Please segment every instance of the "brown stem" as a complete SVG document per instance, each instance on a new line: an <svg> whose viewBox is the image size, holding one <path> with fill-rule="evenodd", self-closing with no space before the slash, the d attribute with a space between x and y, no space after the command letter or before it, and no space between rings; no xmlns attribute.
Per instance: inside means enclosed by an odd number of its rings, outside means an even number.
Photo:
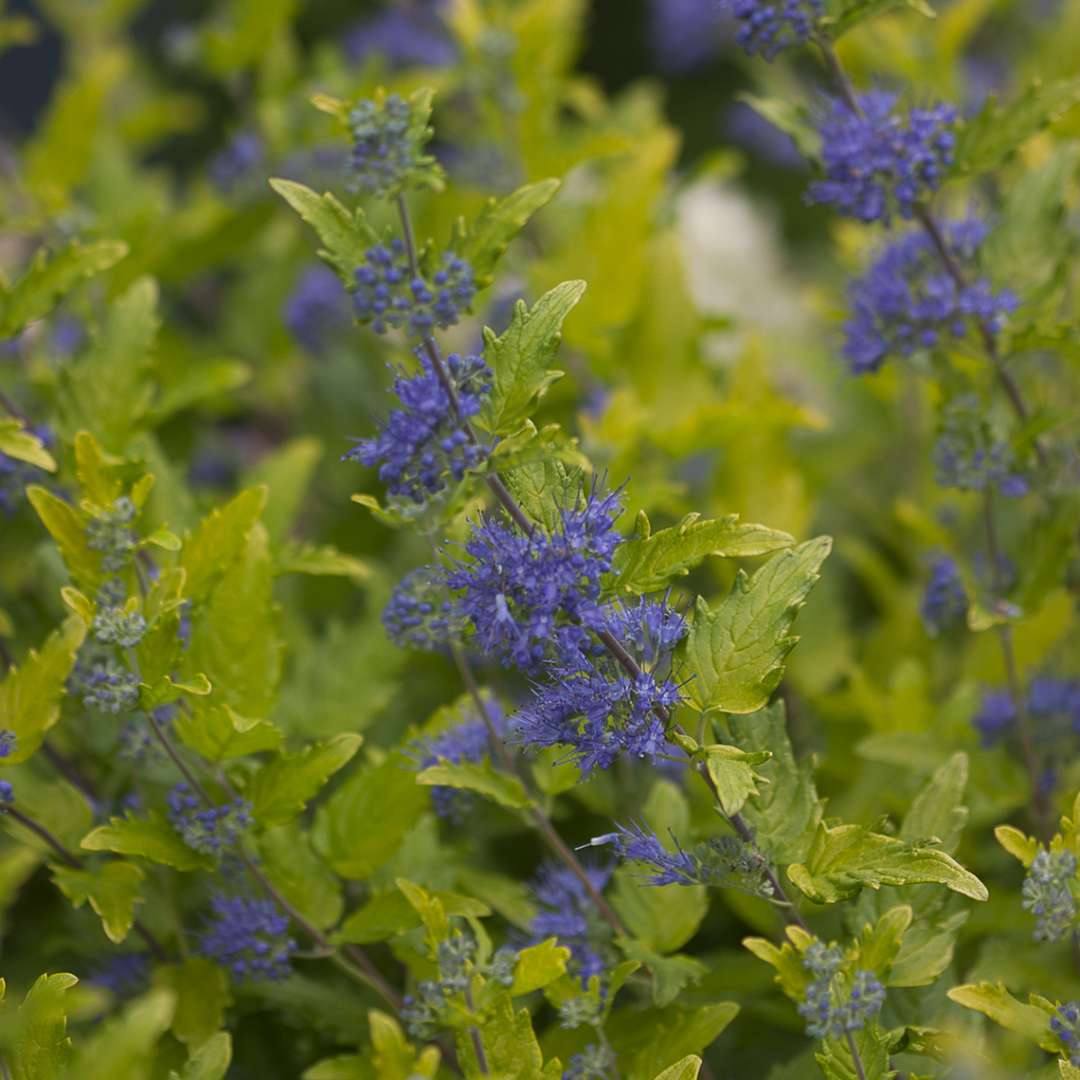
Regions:
<svg viewBox="0 0 1080 1080"><path fill-rule="evenodd" d="M92 803L97 802L97 796L95 788L81 773L74 763L49 742L45 741L41 747L43 755L58 773L66 779Z"/></svg>

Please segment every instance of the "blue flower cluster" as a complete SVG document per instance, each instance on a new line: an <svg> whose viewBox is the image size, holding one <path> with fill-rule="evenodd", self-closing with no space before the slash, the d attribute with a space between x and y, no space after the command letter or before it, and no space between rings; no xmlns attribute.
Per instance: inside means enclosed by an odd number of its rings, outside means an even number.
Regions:
<svg viewBox="0 0 1080 1080"><path fill-rule="evenodd" d="M465 762L478 762L490 754L491 748L488 727L481 717L462 722L437 734L418 740L413 747L413 753L419 769L424 769L444 760L454 764ZM473 797L466 790L436 785L429 788L436 813L445 819L459 823L463 821L467 810L475 803ZM488 713L498 732L504 727L504 716L496 702L489 700L487 704Z"/></svg>
<svg viewBox="0 0 1080 1080"><path fill-rule="evenodd" d="M1031 681L1026 698L1027 713L1039 726L1041 736L1069 733L1080 735L1080 681L1059 679L1042 675ZM973 719L973 724L980 731L984 746L991 746L1011 732L1017 720L1015 704L1009 692L1002 690L984 691L980 709Z"/></svg>
<svg viewBox="0 0 1080 1080"><path fill-rule="evenodd" d="M1060 941L1069 936L1075 925L1078 906L1072 889L1076 886L1077 857L1069 850L1049 851L1043 849L1038 852L1029 868L1022 887L1022 907L1036 917L1035 941Z"/></svg>
<svg viewBox="0 0 1080 1080"><path fill-rule="evenodd" d="M168 794L169 821L187 845L199 853L219 858L234 846L240 836L252 823L251 804L241 798L220 805L205 807L200 799L186 783L179 783Z"/></svg>
<svg viewBox="0 0 1080 1080"><path fill-rule="evenodd" d="M399 370L393 388L402 408L392 410L376 437L361 440L343 457L370 467L379 466L379 477L391 495L420 504L481 464L490 449L485 444L470 441L461 421L478 413L491 385L491 371L480 356L452 354L444 360L444 371L454 391L453 401L424 349L418 351L421 369L415 376Z"/></svg>
<svg viewBox="0 0 1080 1080"><path fill-rule="evenodd" d="M263 162L265 150L263 142L256 132L244 131L234 136L225 148L212 159L209 168L210 177L213 183L222 194L231 194L250 179L253 173Z"/></svg>
<svg viewBox="0 0 1080 1080"><path fill-rule="evenodd" d="M700 866L691 854L682 849L675 837L671 834L676 849L675 853L668 852L654 832L637 823L628 826L618 826L618 831L592 839L592 845L612 843L620 858L647 865L653 872L648 882L656 886L671 884L691 885L701 883Z"/></svg>
<svg viewBox="0 0 1080 1080"><path fill-rule="evenodd" d="M146 953L121 953L113 956L102 966L89 975L87 981L104 988L117 997L129 997L144 991L149 985L151 969L149 958Z"/></svg>
<svg viewBox="0 0 1080 1080"><path fill-rule="evenodd" d="M413 131L413 114L411 105L398 94L390 94L381 104L369 99L361 100L348 115L353 142L351 162L351 178L356 189L377 197L390 197L398 193L417 162L419 142Z"/></svg>
<svg viewBox="0 0 1080 1080"><path fill-rule="evenodd" d="M132 525L136 515L136 507L130 498L124 496L115 500L111 507L98 513L86 524L86 536L88 548L102 553L102 569L107 573L117 573L125 568L137 549L137 537Z"/></svg>
<svg viewBox="0 0 1080 1080"><path fill-rule="evenodd" d="M146 620L140 612L127 609L125 605L118 604L106 606L99 606L95 613L92 626L92 632L96 640L103 645L113 645L123 648L133 648L141 641L147 630Z"/></svg>
<svg viewBox="0 0 1080 1080"><path fill-rule="evenodd" d="M211 899L212 916L199 941L200 951L239 979L252 980L279 980L291 975L291 957L297 945L288 935L289 919L280 913L273 902L219 894Z"/></svg>
<svg viewBox="0 0 1080 1080"><path fill-rule="evenodd" d="M966 616L969 603L964 583L955 560L948 556L940 556L931 564L929 577L920 606L922 620L929 633L936 635L944 632L962 623Z"/></svg>
<svg viewBox="0 0 1080 1080"><path fill-rule="evenodd" d="M460 635L464 625L450 599L443 576L429 567L423 567L406 575L397 585L382 614L382 621L389 637L399 646L431 651L444 647L452 637Z"/></svg>
<svg viewBox="0 0 1080 1080"><path fill-rule="evenodd" d="M716 55L719 42L719 8L715 0L649 0L649 40L661 69L666 72L679 74L691 71L701 66Z"/></svg>
<svg viewBox="0 0 1080 1080"><path fill-rule="evenodd" d="M435 5L411 4L405 7L392 7L354 26L346 32L342 43L345 54L351 62L359 64L375 56L395 69L419 66L438 68L454 63L457 50Z"/></svg>
<svg viewBox="0 0 1080 1080"><path fill-rule="evenodd" d="M1057 1014L1050 1019L1050 1030L1061 1042L1064 1054L1068 1056L1069 1063L1080 1068L1080 1002L1073 1001L1061 1004L1057 1008Z"/></svg>
<svg viewBox="0 0 1080 1080"><path fill-rule="evenodd" d="M14 789L11 782L4 780L0 780L0 813L14 802Z"/></svg>
<svg viewBox="0 0 1080 1080"><path fill-rule="evenodd" d="M933 455L937 482L942 486L973 492L996 491L1006 498L1018 498L1028 493L1029 486L1010 444L995 437L988 424L978 398L974 395L961 395L948 403L942 415L940 432L934 446Z"/></svg>
<svg viewBox="0 0 1080 1080"><path fill-rule="evenodd" d="M736 41L749 55L760 54L767 60L773 60L783 49L806 42L824 12L824 0L722 0L722 4L740 24L736 32Z"/></svg>
<svg viewBox="0 0 1080 1080"><path fill-rule="evenodd" d="M859 96L857 112L842 100L833 100L820 126L825 178L812 184L807 194L810 201L832 205L840 213L864 222L889 222L894 211L906 218L913 215L916 204L939 186L954 157L955 137L952 129L958 114L953 107L942 104L903 112L898 106L897 94L874 89Z"/></svg>
<svg viewBox="0 0 1080 1080"><path fill-rule="evenodd" d="M592 976L603 976L607 966L602 954L603 943L611 936L607 924L600 919L585 887L570 869L559 863L545 863L533 883L533 893L539 909L529 926L530 944L538 944L554 936L571 952L570 969L585 985ZM596 893L602 892L611 877L611 868L585 867L585 872Z"/></svg>
<svg viewBox="0 0 1080 1080"><path fill-rule="evenodd" d="M291 334L300 345L314 356L323 355L332 340L350 325L351 319L347 294L337 275L326 265L316 264L305 269L286 302L283 319Z"/></svg>
<svg viewBox="0 0 1080 1080"><path fill-rule="evenodd" d="M580 503L560 510L558 527L549 533L538 528L525 536L500 517L491 517L476 525L465 549L470 560L455 562L446 575L448 587L461 593L456 605L473 627L475 644L485 653L526 671L536 671L553 648L563 656L588 649L589 636L584 626L596 625L602 616L599 601L601 576L611 570L613 553L622 539L613 526L622 509L619 492L602 494L595 489Z"/></svg>
<svg viewBox="0 0 1080 1080"><path fill-rule="evenodd" d="M395 239L388 245L376 245L365 251L365 261L355 272L355 281L352 291L354 309L358 321L371 324L376 333L385 334L391 328L403 330L412 339L428 338L435 327L444 329L456 324L462 314L470 308L477 290L472 269L468 262L450 252L444 252L440 265L428 280L412 272L406 247L401 240Z"/></svg>
<svg viewBox="0 0 1080 1080"><path fill-rule="evenodd" d="M803 965L815 977L807 988L805 999L798 1007L798 1012L805 1019L807 1035L814 1038L838 1038L846 1033L860 1030L881 1011L885 998L885 988L872 971L858 969L843 990L837 977L844 956L838 946L827 946L815 939L803 953Z"/></svg>
<svg viewBox="0 0 1080 1080"><path fill-rule="evenodd" d="M877 371L889 356L910 357L917 349L934 348L952 338L963 338L971 319L993 334L998 331L1019 303L1011 290L994 291L987 279L975 279L962 286L946 271L930 238L923 232L910 232L886 246L864 275L848 288L852 314L845 326L844 354L854 374ZM970 267L987 233L986 225L974 218L950 223L941 230L952 257L960 267Z"/></svg>
<svg viewBox="0 0 1080 1080"><path fill-rule="evenodd" d="M140 694L138 678L124 666L110 658L81 661L72 673L71 686L86 707L100 712L116 715L133 710L138 706Z"/></svg>

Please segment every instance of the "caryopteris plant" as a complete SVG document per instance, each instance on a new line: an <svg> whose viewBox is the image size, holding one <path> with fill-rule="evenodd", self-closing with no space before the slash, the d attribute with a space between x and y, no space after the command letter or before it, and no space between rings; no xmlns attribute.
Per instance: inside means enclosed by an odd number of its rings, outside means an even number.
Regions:
<svg viewBox="0 0 1080 1080"><path fill-rule="evenodd" d="M20 1080L217 1080L221 1078L583 1080L997 1080L1080 1077L1080 655L1077 651L1077 195L1080 1L1041 6L912 0L653 0L646 15L660 70L717 116L739 70L763 92L741 92L739 151L680 147L654 82L606 95L587 64L604 65L604 7L579 0L457 0L392 4L346 27L324 6L230 0L196 23L148 31L127 5L43 5L72 52L47 111L12 148L0 189L11 232L0 304L0 857L0 1076ZM790 270L742 181L782 212ZM29 41L35 20L0 16L0 44ZM992 62L1001 94L977 97L977 63Z"/></svg>

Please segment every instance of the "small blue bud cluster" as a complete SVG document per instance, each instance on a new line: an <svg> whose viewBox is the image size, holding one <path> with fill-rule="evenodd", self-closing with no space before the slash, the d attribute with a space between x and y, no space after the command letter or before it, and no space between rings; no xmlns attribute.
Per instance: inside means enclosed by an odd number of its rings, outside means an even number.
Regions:
<svg viewBox="0 0 1080 1080"><path fill-rule="evenodd" d="M271 901L219 894L211 899L212 916L199 941L200 952L216 962L236 978L243 980L280 980L291 975L291 957L297 945L288 935L289 921Z"/></svg>
<svg viewBox="0 0 1080 1080"><path fill-rule="evenodd" d="M420 505L453 482L461 481L467 470L478 467L487 455L489 447L470 440L461 422L478 413L491 385L491 372L481 357L452 354L446 357L444 370L453 389L453 400L424 351L418 352L422 370L413 376L399 370L393 388L403 408L392 410L376 437L361 440L343 457L379 469L379 477L391 495Z"/></svg>
<svg viewBox="0 0 1080 1080"><path fill-rule="evenodd" d="M885 998L885 988L873 972L861 969L855 971L845 992L837 975L843 962L843 952L836 946L826 946L816 939L808 946L803 955L803 966L815 977L807 988L805 999L798 1007L798 1012L805 1019L807 1035L814 1038L838 1038L846 1033L860 1030L881 1011Z"/></svg>
<svg viewBox="0 0 1080 1080"><path fill-rule="evenodd" d="M570 1058L567 1069L563 1072L563 1080L610 1080L617 1065L613 1050L598 1043L591 1043Z"/></svg>
<svg viewBox="0 0 1080 1080"><path fill-rule="evenodd" d="M398 94L391 94L381 104L369 99L359 102L348 117L353 141L351 163L351 178L355 189L376 197L389 197L397 194L405 183L410 172L417 164L419 144L412 130L413 116L411 105Z"/></svg>
<svg viewBox="0 0 1080 1080"><path fill-rule="evenodd" d="M98 607L93 619L92 632L95 638L100 644L131 648L139 644L146 632L147 626L145 618L140 612L128 609L124 606L117 606Z"/></svg>
<svg viewBox="0 0 1080 1080"><path fill-rule="evenodd" d="M443 577L428 567L423 567L408 574L399 582L382 614L382 622L390 639L400 646L432 651L442 648L454 637L461 636L464 624L451 600Z"/></svg>
<svg viewBox="0 0 1080 1080"><path fill-rule="evenodd" d="M592 845L612 843L620 858L646 865L653 871L648 883L655 885L679 884L688 885L701 883L700 867L696 860L680 846L672 832L671 837L676 849L675 853L668 852L655 833L638 823L627 826L619 826L618 831L592 839Z"/></svg>
<svg viewBox="0 0 1080 1080"><path fill-rule="evenodd" d="M934 447L933 454L937 482L942 486L973 492L995 491L1006 498L1017 498L1026 495L1030 489L1012 448L1008 443L994 437L976 395L962 395L949 402L942 415L941 430Z"/></svg>
<svg viewBox="0 0 1080 1080"><path fill-rule="evenodd" d="M965 587L955 560L947 556L941 556L932 563L928 580L919 610L928 633L936 636L962 623L966 616L969 603Z"/></svg>
<svg viewBox="0 0 1080 1080"><path fill-rule="evenodd" d="M46 474L42 470L31 464L9 456L0 451L0 512L10 516L17 512L23 500L26 486L41 480ZM55 435L46 425L31 426L28 430L37 437L46 448L55 444Z"/></svg>
<svg viewBox="0 0 1080 1080"><path fill-rule="evenodd" d="M758 54L771 61L784 49L806 42L824 13L824 0L722 0L722 4L740 24L735 35L737 43L750 55Z"/></svg>
<svg viewBox="0 0 1080 1080"><path fill-rule="evenodd" d="M188 784L182 782L176 785L168 795L169 819L171 824L187 845L199 853L218 858L234 847L240 836L252 823L251 804L240 798L224 804L206 807Z"/></svg>
<svg viewBox="0 0 1080 1080"><path fill-rule="evenodd" d="M429 279L413 272L406 247L401 240L395 239L388 245L377 244L365 251L365 262L356 270L352 293L355 315L360 322L371 324L376 333L385 334L392 328L403 330L411 339L427 338L435 327L445 329L456 324L463 313L469 310L477 291L472 268L467 261L451 252L444 252L440 264Z"/></svg>
<svg viewBox="0 0 1080 1080"><path fill-rule="evenodd" d="M214 156L209 165L209 172L212 183L223 194L231 194L252 179L254 173L264 160L265 148L261 138L256 132L246 131L235 135L223 150Z"/></svg>
<svg viewBox="0 0 1080 1080"><path fill-rule="evenodd" d="M99 712L116 715L134 710L139 704L139 679L123 665L111 658L88 660L77 664L71 678L71 687L86 707Z"/></svg>
<svg viewBox="0 0 1080 1080"><path fill-rule="evenodd" d="M348 295L337 275L326 265L316 264L305 269L286 302L284 313L284 322L294 339L313 356L322 356L335 337L342 334L351 323Z"/></svg>
<svg viewBox="0 0 1080 1080"><path fill-rule="evenodd" d="M1057 1006L1057 1014L1050 1019L1050 1030L1061 1042L1063 1055L1067 1056L1071 1065L1080 1067L1080 1002L1072 1001Z"/></svg>
<svg viewBox="0 0 1080 1080"><path fill-rule="evenodd" d="M136 513L136 507L130 498L124 496L115 500L110 508L100 512L87 523L86 536L89 549L102 553L102 568L107 573L116 573L125 569L137 549L137 536L132 526Z"/></svg>
<svg viewBox="0 0 1080 1080"><path fill-rule="evenodd" d="M862 278L854 281L848 290L853 314L845 326L844 354L854 374L877 371L889 356L910 357L917 349L931 349L953 338L963 338L972 319L991 334L999 331L1019 303L1011 290L994 291L987 279L977 278L961 285L942 265L932 240L923 231L905 234L885 247ZM942 229L944 240L957 266L970 268L987 234L986 226L975 218L950 223Z"/></svg>
<svg viewBox="0 0 1080 1080"><path fill-rule="evenodd" d="M602 1009L599 1001L594 995L582 994L570 998L561 1003L558 1009L559 1023L562 1028L572 1030L582 1026L589 1026L597 1024L600 1020Z"/></svg>
<svg viewBox="0 0 1080 1080"><path fill-rule="evenodd" d="M445 760L454 764L478 762L490 754L491 748L488 727L482 718L476 718L460 723L437 734L417 741L412 748L418 768L423 769ZM434 785L430 789L433 806L440 817L456 823L463 823L467 811L476 803L470 793L462 789ZM504 726L503 712L494 701L487 701L488 715L499 732Z"/></svg>
<svg viewBox="0 0 1080 1080"><path fill-rule="evenodd" d="M538 909L529 928L530 944L538 944L552 937L571 952L570 969L585 986L593 975L602 976L607 966L602 955L604 944L610 937L610 931L606 923L600 920L587 890L575 874L566 866L556 863L544 863L533 883L533 893ZM585 872L594 890L599 894L607 884L611 875L611 868L585 867Z"/></svg>
<svg viewBox="0 0 1080 1080"><path fill-rule="evenodd" d="M11 756L15 751L17 747L17 737L15 733L7 728L0 730L0 759L4 759Z"/></svg>
<svg viewBox="0 0 1080 1080"><path fill-rule="evenodd" d="M1063 941L1074 929L1077 913L1077 902L1072 890L1076 883L1077 859L1073 852L1065 850L1051 852L1044 849L1038 852L1029 868L1023 884L1021 906L1036 917L1035 941Z"/></svg>
<svg viewBox="0 0 1080 1080"><path fill-rule="evenodd" d="M1029 717L1038 724L1041 736L1080 735L1080 680L1064 680L1046 676L1041 676L1032 680L1026 696L1026 706ZM973 717L973 724L980 731L984 746L993 745L1012 731L1017 721L1015 704L1010 693L1003 690L984 691L979 711Z"/></svg>
<svg viewBox="0 0 1080 1080"><path fill-rule="evenodd" d="M956 110L944 104L902 112L896 94L875 89L859 96L857 112L844 101L834 100L820 126L825 178L812 184L807 194L810 201L832 205L839 213L864 222L889 222L895 211L905 218L911 217L918 202L938 188L954 158Z"/></svg>

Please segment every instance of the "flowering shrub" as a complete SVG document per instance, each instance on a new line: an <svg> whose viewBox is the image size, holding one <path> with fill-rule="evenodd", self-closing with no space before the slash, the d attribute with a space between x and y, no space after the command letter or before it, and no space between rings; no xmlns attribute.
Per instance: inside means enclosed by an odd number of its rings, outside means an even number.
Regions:
<svg viewBox="0 0 1080 1080"><path fill-rule="evenodd" d="M0 908L0 1075L21 1080L266 1077L342 1080L490 1077L505 1080L939 1080L1080 1077L1080 704L1076 290L1080 5L858 0L655 0L617 12L650 47L615 55L608 6L577 0L414 1L362 10L230 0L165 30L151 4L42 4L66 48L47 107L6 144L0 182L10 236L0 252ZM36 48L37 14L0 16L3 48ZM720 145L738 96L742 150ZM624 89L627 62L656 66Z"/></svg>

